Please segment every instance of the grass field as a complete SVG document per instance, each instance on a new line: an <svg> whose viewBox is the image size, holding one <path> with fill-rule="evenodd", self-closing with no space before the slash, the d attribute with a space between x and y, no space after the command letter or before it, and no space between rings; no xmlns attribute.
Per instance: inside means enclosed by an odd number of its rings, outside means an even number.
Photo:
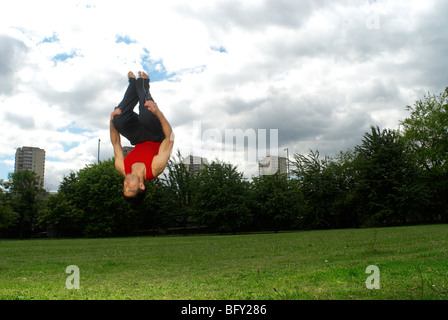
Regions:
<svg viewBox="0 0 448 320"><path fill-rule="evenodd" d="M448 296L448 224L409 227L295 232L220 236L216 235L86 239L5 240L0 242L0 299L23 299L27 300L54 299L168 299L172 300L185 299L237 299L333 299L381 299L390 300L405 299L446 300ZM80 272L80 288L68 290L66 286L66 279L72 274L66 273L66 267L75 264ZM365 272L370 264L379 268L379 289L367 289L366 280L371 275Z"/></svg>

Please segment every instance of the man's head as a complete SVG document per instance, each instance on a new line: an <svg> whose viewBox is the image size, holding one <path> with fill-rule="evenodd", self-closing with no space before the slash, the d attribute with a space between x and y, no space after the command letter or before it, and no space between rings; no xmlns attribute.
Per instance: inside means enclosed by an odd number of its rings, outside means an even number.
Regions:
<svg viewBox="0 0 448 320"><path fill-rule="evenodd" d="M146 194L146 188L144 183L140 181L140 180L137 175L131 173L131 174L126 175L123 185L123 198L129 203L135 204L140 202L145 198Z"/></svg>

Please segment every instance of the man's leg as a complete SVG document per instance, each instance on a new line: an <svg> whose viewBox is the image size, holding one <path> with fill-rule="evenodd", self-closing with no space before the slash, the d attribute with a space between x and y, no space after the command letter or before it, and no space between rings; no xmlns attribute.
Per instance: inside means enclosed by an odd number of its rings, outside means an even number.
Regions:
<svg viewBox="0 0 448 320"><path fill-rule="evenodd" d="M143 107L145 102L149 100L150 100L154 101L150 93L149 87L150 80L148 75L144 72L139 72L139 77L136 82L136 88L139 101L139 108Z"/></svg>
<svg viewBox="0 0 448 320"><path fill-rule="evenodd" d="M138 93L136 86L137 79L136 81L135 76L132 72L128 72L128 78L129 84L127 89L122 100L117 107L121 109L122 113L125 112L133 111L134 108L139 100Z"/></svg>
<svg viewBox="0 0 448 320"><path fill-rule="evenodd" d="M140 135L145 141L149 141L160 142L164 140L165 136L162 129L159 119L150 111L144 105L145 102L149 100L154 101L150 93L149 88L149 77L142 71L139 75L139 79L137 79L136 86L139 98L139 121L141 125L141 131Z"/></svg>
<svg viewBox="0 0 448 320"><path fill-rule="evenodd" d="M160 122L157 116L156 116L146 108L140 111L139 117L139 121L141 125L141 136L143 136L146 141L162 142L166 138L164 133Z"/></svg>
<svg viewBox="0 0 448 320"><path fill-rule="evenodd" d="M114 126L118 132L129 140L132 144L136 144L136 138L137 140L139 135L140 129L140 125L137 114L133 110L139 100L137 92L136 83L135 77L132 72L128 72L129 84L122 101L120 103L116 108L120 108L122 112L118 115L114 115L113 122Z"/></svg>

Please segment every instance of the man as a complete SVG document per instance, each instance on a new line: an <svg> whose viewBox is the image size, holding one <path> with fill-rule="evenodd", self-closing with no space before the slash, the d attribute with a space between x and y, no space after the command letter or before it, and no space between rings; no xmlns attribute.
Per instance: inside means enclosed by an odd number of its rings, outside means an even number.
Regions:
<svg viewBox="0 0 448 320"><path fill-rule="evenodd" d="M116 170L124 176L123 195L125 200L131 203L143 200L146 194L145 181L154 179L164 171L171 154L174 142L174 135L171 126L149 93L149 78L147 74L140 71L138 80L133 73L129 71L128 76L129 84L123 99L111 114L110 123L110 135L114 150ZM125 159L121 144L120 134L127 138L135 146ZM139 105L139 115L133 111L138 101Z"/></svg>

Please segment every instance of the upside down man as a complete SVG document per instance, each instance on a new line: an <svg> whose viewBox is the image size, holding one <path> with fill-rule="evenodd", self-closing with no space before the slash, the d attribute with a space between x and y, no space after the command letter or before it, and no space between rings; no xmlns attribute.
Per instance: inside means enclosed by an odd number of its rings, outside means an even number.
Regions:
<svg viewBox="0 0 448 320"><path fill-rule="evenodd" d="M133 73L129 71L128 75L129 85L122 100L112 113L110 119L110 137L114 149L115 165L116 170L124 176L123 191L123 198L131 204L143 200L146 194L145 181L154 179L164 171L170 157L174 143L174 135L171 126L151 96L149 89L149 78L147 74L140 71L138 80ZM125 158L122 148L120 134L128 139L134 148ZM135 113L133 108L139 103L139 114Z"/></svg>

